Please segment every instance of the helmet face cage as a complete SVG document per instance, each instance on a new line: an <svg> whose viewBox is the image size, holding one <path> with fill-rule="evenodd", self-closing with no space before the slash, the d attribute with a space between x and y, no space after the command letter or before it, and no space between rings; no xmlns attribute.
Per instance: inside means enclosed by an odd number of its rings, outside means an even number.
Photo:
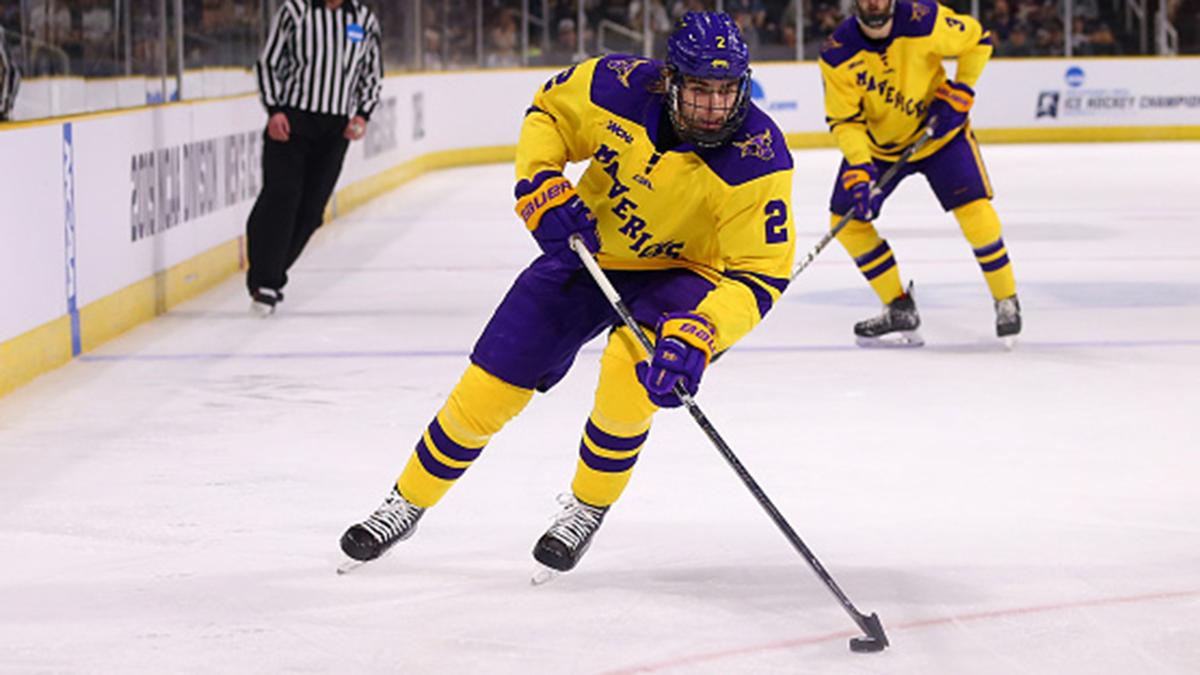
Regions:
<svg viewBox="0 0 1200 675"><path fill-rule="evenodd" d="M744 121L750 103L750 75L748 50L736 25L727 14L714 12L688 12L677 22L675 30L667 41L667 62L669 77L667 95L670 120L681 139L701 147L715 147L725 143ZM727 108L720 109L724 114L723 122L716 128L706 128L697 124L701 108L685 101L683 93L687 78L728 81L737 80L737 91L733 101Z"/></svg>
<svg viewBox="0 0 1200 675"><path fill-rule="evenodd" d="M875 14L871 14L865 11L860 4L859 0L854 0L853 4L855 16L860 23L867 27L875 29L883 27L889 21L893 18L895 6L895 0L889 0L887 7L884 11Z"/></svg>

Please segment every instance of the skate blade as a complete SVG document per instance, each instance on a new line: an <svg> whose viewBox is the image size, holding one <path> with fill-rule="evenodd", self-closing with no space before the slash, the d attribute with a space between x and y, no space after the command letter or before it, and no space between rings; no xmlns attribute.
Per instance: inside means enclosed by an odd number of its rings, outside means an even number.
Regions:
<svg viewBox="0 0 1200 675"><path fill-rule="evenodd" d="M540 565L535 570L531 576L530 583L534 586L540 586L550 582L559 576L562 572Z"/></svg>
<svg viewBox="0 0 1200 675"><path fill-rule="evenodd" d="M350 573L362 566L367 562L363 561L348 559L338 566L336 569L337 575L345 575Z"/></svg>
<svg viewBox="0 0 1200 675"><path fill-rule="evenodd" d="M924 345L924 340L917 331L901 331L877 337L856 336L856 345L863 348L916 348Z"/></svg>
<svg viewBox="0 0 1200 675"><path fill-rule="evenodd" d="M1002 344L1006 350L1011 351L1016 347L1017 341L1017 335L1009 335L1001 338Z"/></svg>
<svg viewBox="0 0 1200 675"><path fill-rule="evenodd" d="M258 302L251 302L250 313L253 316L260 318L266 318L274 314L276 309L274 306Z"/></svg>

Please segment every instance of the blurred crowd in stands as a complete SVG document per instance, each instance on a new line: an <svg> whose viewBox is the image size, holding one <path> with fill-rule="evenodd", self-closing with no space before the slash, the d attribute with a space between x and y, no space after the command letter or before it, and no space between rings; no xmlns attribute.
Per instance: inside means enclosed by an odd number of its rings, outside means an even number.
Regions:
<svg viewBox="0 0 1200 675"><path fill-rule="evenodd" d="M658 57L674 20L688 10L724 9L738 22L756 60L815 59L825 37L850 13L848 0L525 0L529 13L529 33L522 34L521 0L359 0L369 3L381 19L388 70L506 67L567 64L591 54L618 51L644 53L643 35L651 35L649 52ZM233 66L242 68L253 65L271 16L281 0L182 0L182 21L174 15L177 0L0 0L0 26L9 51L27 78L48 75L114 76L127 74L148 75L178 72L180 57L184 68ZM1127 0L1074 0L1068 32L1065 15L1066 0L976 0L981 21L994 35L997 57L1064 56L1068 37L1074 56L1142 54L1142 29ZM1200 54L1200 0L1147 0L1150 42L1144 51L1158 53L1152 13L1164 2L1181 54ZM946 0L958 12L971 13L971 0ZM182 25L182 49L174 26Z"/></svg>

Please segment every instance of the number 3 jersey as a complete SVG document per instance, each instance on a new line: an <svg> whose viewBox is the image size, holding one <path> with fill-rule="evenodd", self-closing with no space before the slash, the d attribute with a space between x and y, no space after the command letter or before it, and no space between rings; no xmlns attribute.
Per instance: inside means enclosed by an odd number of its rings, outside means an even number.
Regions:
<svg viewBox="0 0 1200 675"><path fill-rule="evenodd" d="M611 55L583 62L551 79L537 92L524 120L517 151L516 177L519 182L547 171L561 171L568 162L589 162L575 189L596 217L602 247L597 257L602 268L614 270L657 270L686 268L707 279L714 287L694 310L715 325L717 350L728 348L759 322L787 287L795 251L791 203L793 162L781 131L767 115L751 104L744 122L724 146L708 149L685 143L666 150L659 135L666 101L662 62L623 55Z"/></svg>
<svg viewBox="0 0 1200 675"><path fill-rule="evenodd" d="M891 35L881 40L867 39L853 16L840 24L823 44L819 61L825 89L826 120L849 164L867 163L873 157L894 162L905 148L917 139L937 87L947 79L942 58L957 57L956 81L974 87L993 51L991 36L973 17L957 14L931 0L896 0ZM911 160L915 161L928 157L952 140L958 131L926 144Z"/></svg>

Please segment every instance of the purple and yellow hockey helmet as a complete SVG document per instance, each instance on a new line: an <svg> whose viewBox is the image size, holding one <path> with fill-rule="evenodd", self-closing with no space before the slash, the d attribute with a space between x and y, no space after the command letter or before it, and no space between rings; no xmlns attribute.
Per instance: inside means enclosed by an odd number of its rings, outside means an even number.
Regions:
<svg viewBox="0 0 1200 675"><path fill-rule="evenodd" d="M667 65L670 75L668 90L670 117L676 131L682 139L702 147L715 147L724 143L741 125L748 111L750 100L750 82L749 51L735 22L724 12L688 12L677 21L674 31L667 40ZM719 129L698 128L681 109L680 89L686 78L738 81L737 96Z"/></svg>

